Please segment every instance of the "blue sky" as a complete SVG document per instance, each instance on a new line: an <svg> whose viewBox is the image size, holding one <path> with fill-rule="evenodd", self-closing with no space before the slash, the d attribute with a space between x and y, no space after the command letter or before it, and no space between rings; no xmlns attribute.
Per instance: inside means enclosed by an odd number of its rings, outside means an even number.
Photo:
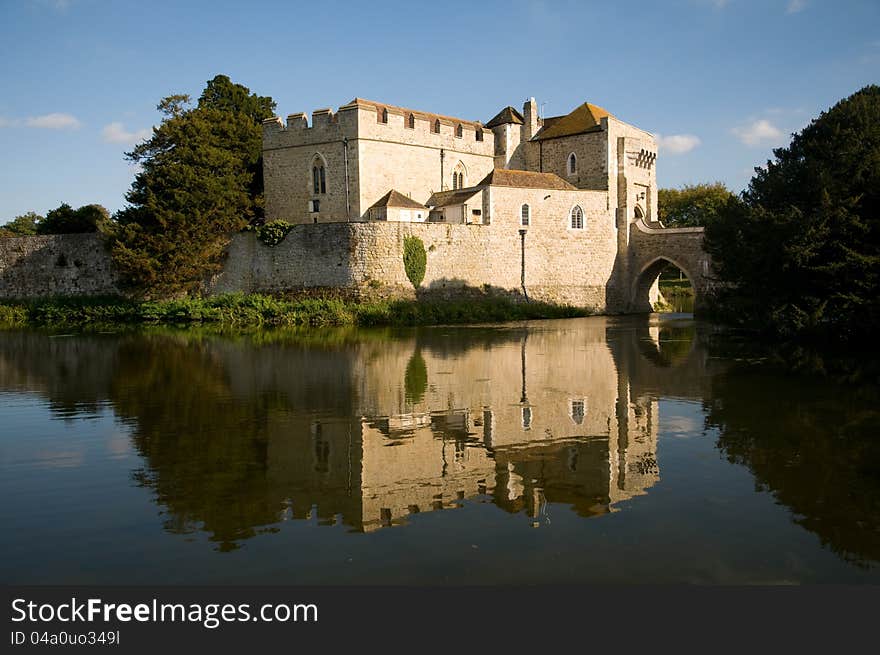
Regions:
<svg viewBox="0 0 880 655"><path fill-rule="evenodd" d="M618 117L661 136L658 176L661 187L719 179L738 191L746 185L754 168L818 113L866 84L880 82L880 3L876 0L670 0L663 2L446 1L433 3L403 2L184 2L135 0L0 0L0 224L30 209L43 213L65 201L75 206L97 201L112 211L121 208L134 172L122 155L160 119L154 107L166 94L189 93L197 98L206 81L219 72L277 101L279 115L344 104L355 96L486 122L502 107L535 96L548 115L564 114L585 100L600 105Z"/></svg>

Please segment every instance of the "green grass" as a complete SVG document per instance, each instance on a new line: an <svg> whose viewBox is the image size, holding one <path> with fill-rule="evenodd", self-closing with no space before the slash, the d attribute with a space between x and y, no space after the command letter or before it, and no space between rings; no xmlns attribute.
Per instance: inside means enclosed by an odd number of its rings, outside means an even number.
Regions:
<svg viewBox="0 0 880 655"><path fill-rule="evenodd" d="M693 288L689 280L685 279L681 280L667 280L661 279L659 282L659 288L662 294L667 297L674 296L693 296L694 294Z"/></svg>
<svg viewBox="0 0 880 655"><path fill-rule="evenodd" d="M502 298L485 298L469 300L383 301L361 303L334 298L286 299L263 295L238 293L213 297L141 302L115 297L67 298L51 298L26 301L11 301L0 305L0 326L9 327L37 326L42 327L70 327L120 326L145 324L194 325L211 324L235 327L276 326L396 326L500 322L514 320L579 317L590 314L586 309L540 303L518 303Z"/></svg>

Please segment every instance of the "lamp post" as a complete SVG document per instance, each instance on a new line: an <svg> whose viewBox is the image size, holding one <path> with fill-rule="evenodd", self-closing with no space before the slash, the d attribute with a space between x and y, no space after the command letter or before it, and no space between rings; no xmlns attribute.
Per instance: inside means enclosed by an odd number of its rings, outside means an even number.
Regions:
<svg viewBox="0 0 880 655"><path fill-rule="evenodd" d="M525 300L528 302L529 300L525 282L525 239L527 231L527 227L521 227L519 230L519 234L521 238L521 286Z"/></svg>

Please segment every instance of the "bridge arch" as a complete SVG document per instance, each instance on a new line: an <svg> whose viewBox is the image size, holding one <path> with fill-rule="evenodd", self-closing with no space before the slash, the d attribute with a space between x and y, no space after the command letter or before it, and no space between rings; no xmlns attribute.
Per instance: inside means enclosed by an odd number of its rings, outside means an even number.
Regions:
<svg viewBox="0 0 880 655"><path fill-rule="evenodd" d="M671 263L682 271L689 279L694 289L694 308L697 312L712 288L711 261L703 246L704 228L665 228L648 224L642 219L638 218L631 223L629 250L629 265L627 311L637 313L653 311L653 305L655 284L663 268Z"/></svg>
<svg viewBox="0 0 880 655"><path fill-rule="evenodd" d="M674 258L667 255L659 255L645 265L633 277L630 295L632 311L641 312L653 312L653 305L657 298L655 290L660 274L671 264L681 270L694 287L694 276L687 268Z"/></svg>

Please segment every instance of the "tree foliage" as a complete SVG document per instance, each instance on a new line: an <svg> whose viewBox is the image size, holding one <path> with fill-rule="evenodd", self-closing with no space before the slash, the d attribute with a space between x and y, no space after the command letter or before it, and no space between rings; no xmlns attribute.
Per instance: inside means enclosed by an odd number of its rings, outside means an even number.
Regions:
<svg viewBox="0 0 880 655"><path fill-rule="evenodd" d="M733 196L730 190L721 182L686 185L678 189L658 189L658 212L660 220L668 227L687 227L704 226L718 214L719 209L725 205Z"/></svg>
<svg viewBox="0 0 880 655"><path fill-rule="evenodd" d="M0 237L6 237L29 236L37 233L37 224L44 218L34 212L30 211L22 215L17 216L11 221L0 227Z"/></svg>
<svg viewBox="0 0 880 655"><path fill-rule="evenodd" d="M45 218L36 224L36 233L41 235L56 234L87 233L105 231L108 227L110 220L109 212L103 206L96 204L90 204L74 209L66 202L57 208L48 212Z"/></svg>
<svg viewBox="0 0 880 655"><path fill-rule="evenodd" d="M425 276L427 255L424 244L420 238L412 235L408 235L404 237L404 247L403 258L405 271L409 280L417 290Z"/></svg>
<svg viewBox="0 0 880 655"><path fill-rule="evenodd" d="M262 179L259 174L262 136L260 122L274 111L273 99L252 94L247 88L233 83L225 76L218 76L209 82L202 96L193 108L187 95L175 95L162 99L157 108L166 116L149 139L137 145L126 157L141 168L126 196L129 205L115 216L117 224L114 247L114 259L129 283L149 296L171 295L196 290L208 274L218 269L230 234L238 231L262 212Z"/></svg>
<svg viewBox="0 0 880 655"><path fill-rule="evenodd" d="M720 277L728 286L719 296L717 306L726 316L789 336L811 334L831 335L842 340L869 335L880 326L877 298L880 291L880 223L877 210L880 193L880 86L867 86L820 115L792 139L790 146L774 150L775 158L757 171L742 199L729 200L707 227L706 244Z"/></svg>

